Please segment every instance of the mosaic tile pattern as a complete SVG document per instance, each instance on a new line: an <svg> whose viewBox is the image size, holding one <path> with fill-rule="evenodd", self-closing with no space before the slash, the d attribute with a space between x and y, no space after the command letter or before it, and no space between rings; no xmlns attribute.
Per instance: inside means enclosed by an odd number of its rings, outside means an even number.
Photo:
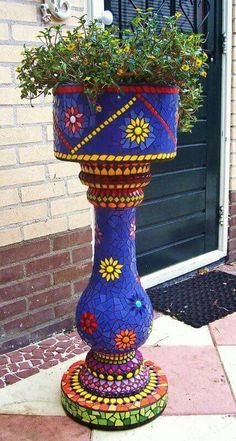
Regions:
<svg viewBox="0 0 236 441"><path fill-rule="evenodd" d="M136 349L144 343L150 334L153 316L153 310L149 299L140 283L137 270L135 251L135 241L133 231L135 227L135 209L119 210L96 208L96 231L99 231L99 243L95 248L94 266L89 284L82 295L77 310L77 327L80 335L94 350L109 353L121 353Z"/></svg>
<svg viewBox="0 0 236 441"><path fill-rule="evenodd" d="M80 382L80 374L83 370L85 366L84 361L79 361L71 366L62 379L62 403L67 412L81 423L96 428L111 430L125 428L132 428L148 422L158 416L165 408L167 401L167 380L161 369L156 366L151 362L145 362L144 366L148 368L150 376L148 383L138 393L134 393L123 397L112 398L98 396L87 392L87 389L83 388Z"/></svg>
<svg viewBox="0 0 236 441"><path fill-rule="evenodd" d="M122 87L123 91L119 91L115 88L108 88L99 98L98 107L99 113L91 104L82 92L81 86L71 85L65 85L57 88L54 94L54 142L56 156L61 159L81 161L81 155L88 160L96 151L97 159L104 160L109 156L115 161L119 161L128 156L141 155L149 156L150 161L155 154L155 160L159 154L159 159L167 159L175 155L176 148L178 89L174 87L150 86L130 86Z"/></svg>

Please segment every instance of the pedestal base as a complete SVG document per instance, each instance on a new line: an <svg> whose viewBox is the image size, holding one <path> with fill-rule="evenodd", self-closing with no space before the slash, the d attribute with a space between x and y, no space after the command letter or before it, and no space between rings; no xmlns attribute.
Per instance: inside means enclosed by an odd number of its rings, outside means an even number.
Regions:
<svg viewBox="0 0 236 441"><path fill-rule="evenodd" d="M136 427L146 423L159 416L163 411L167 403L167 379L162 370L149 361L145 361L144 366L149 370L149 380L145 387L138 393L121 397L110 397L93 395L86 390L82 385L80 381L80 374L85 364L85 361L78 361L71 366L65 373L62 379L61 387L62 395L62 404L67 413L74 419L83 424L92 428L107 430L122 430Z"/></svg>

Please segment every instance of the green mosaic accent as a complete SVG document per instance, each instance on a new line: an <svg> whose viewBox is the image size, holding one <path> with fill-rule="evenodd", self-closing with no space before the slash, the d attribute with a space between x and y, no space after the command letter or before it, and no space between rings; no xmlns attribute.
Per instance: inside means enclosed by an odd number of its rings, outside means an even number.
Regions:
<svg viewBox="0 0 236 441"><path fill-rule="evenodd" d="M78 420L82 423L87 424L93 426L101 426L101 430L103 428L115 430L121 428L126 428L131 427L135 425L139 425L143 424L149 420L154 418L161 414L165 407L167 403L167 394L151 405L141 408L127 412L108 412L98 411L86 408L75 404L67 397L62 392L61 401L62 399L62 404L65 409L70 415Z"/></svg>

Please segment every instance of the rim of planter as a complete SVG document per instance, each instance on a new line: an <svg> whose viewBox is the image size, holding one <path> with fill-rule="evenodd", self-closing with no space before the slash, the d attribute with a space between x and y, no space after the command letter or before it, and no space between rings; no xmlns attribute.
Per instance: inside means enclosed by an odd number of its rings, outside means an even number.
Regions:
<svg viewBox="0 0 236 441"><path fill-rule="evenodd" d="M134 84L136 83L128 85L110 86L104 87L102 93L107 93L105 92L112 93L116 92L119 93L120 91L127 92L141 92L173 94L179 94L179 87L174 85L165 85L143 84ZM73 83L62 83L53 90L53 94L68 93L76 93L80 92L83 93L85 89L85 86L79 84Z"/></svg>

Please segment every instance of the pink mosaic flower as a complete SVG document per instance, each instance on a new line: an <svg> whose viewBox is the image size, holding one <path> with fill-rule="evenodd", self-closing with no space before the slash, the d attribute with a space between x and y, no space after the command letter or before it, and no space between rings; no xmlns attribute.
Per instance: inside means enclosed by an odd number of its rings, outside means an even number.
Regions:
<svg viewBox="0 0 236 441"><path fill-rule="evenodd" d="M83 114L79 112L79 111L78 107L77 107L72 106L67 108L64 114L64 122L67 129L74 134L78 132L79 132L82 127L83 119Z"/></svg>

